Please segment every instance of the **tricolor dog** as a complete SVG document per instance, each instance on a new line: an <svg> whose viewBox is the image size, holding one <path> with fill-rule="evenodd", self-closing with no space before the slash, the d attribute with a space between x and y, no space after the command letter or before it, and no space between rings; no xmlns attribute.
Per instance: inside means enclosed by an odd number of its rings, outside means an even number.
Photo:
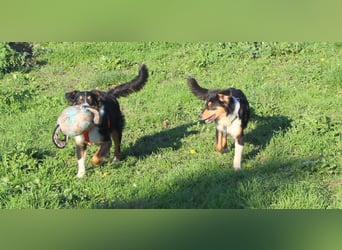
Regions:
<svg viewBox="0 0 342 250"><path fill-rule="evenodd" d="M117 98L127 96L132 93L141 90L144 86L148 79L148 70L146 65L142 64L139 70L139 75L129 82L121 84L110 89L106 92L97 90L87 91L80 91L76 90L65 94L65 97L70 105L80 107L87 108L94 113L96 120L94 123L95 125L83 133L74 137L76 145L77 158L78 162L78 170L77 177L83 177L85 174L85 163L87 148L88 145L95 145L100 146L92 158L92 163L96 165L100 164L104 157L109 157L112 141L113 139L115 145L114 150L114 156L113 161L119 161L120 157L120 147L125 120L120 108ZM58 124L53 135L53 141L57 147L62 148L65 146L66 142L58 139L58 134L60 131Z"/></svg>
<svg viewBox="0 0 342 250"><path fill-rule="evenodd" d="M188 80L188 84L191 91L194 95L200 99L205 101L205 107L198 117L206 123L215 122L216 128L216 151L223 153L227 152L227 135L231 135L235 141L235 150L233 164L234 169L237 170L241 168L241 161L244 142L244 130L247 126L250 115L250 109L248 100L241 90L233 88L223 89L224 90L214 89L210 90L200 87L195 78L189 77Z"/></svg>

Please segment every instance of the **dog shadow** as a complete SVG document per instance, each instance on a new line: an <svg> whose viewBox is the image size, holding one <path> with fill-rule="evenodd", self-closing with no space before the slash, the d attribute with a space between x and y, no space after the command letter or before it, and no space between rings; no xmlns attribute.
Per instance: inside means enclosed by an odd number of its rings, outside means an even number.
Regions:
<svg viewBox="0 0 342 250"><path fill-rule="evenodd" d="M223 209L263 208L271 205L271 201L265 196L265 192L272 193L285 187L289 184L301 180L301 176L297 175L290 178L286 178L291 170L287 167L297 163L299 160L285 160L274 159L258 164L255 168L249 169L242 169L236 173L232 168L227 167L219 168L212 170L208 169L204 175L202 171L192 173L191 178L185 175L181 175L168 182L169 187L173 188L161 190L153 195L147 195L140 197L133 197L127 200L114 199L104 202L92 204L92 208L118 209ZM268 186L250 184L257 179L261 180L270 178L270 175L275 175L274 180L277 180L277 184L271 185L267 182ZM254 188L244 188L250 185Z"/></svg>
<svg viewBox="0 0 342 250"><path fill-rule="evenodd" d="M161 149L170 148L173 150L178 150L182 145L182 139L188 136L199 133L197 130L189 130L190 127L194 125L194 123L188 123L169 129L165 129L161 131L151 135L147 135L140 138L133 144L133 142L123 153L124 157L129 155L130 156L134 156L138 158L148 156L154 153L158 153Z"/></svg>
<svg viewBox="0 0 342 250"><path fill-rule="evenodd" d="M256 127L250 131L245 135L245 141L253 145L253 150L248 153L243 157L249 158L253 158L261 151L266 147L275 134L280 133L285 133L291 126L292 120L286 116L280 115L266 116L262 116L256 115L253 109L251 111L251 122L256 122Z"/></svg>
<svg viewBox="0 0 342 250"><path fill-rule="evenodd" d="M264 192L264 186L258 186L254 189L241 190L241 183L247 184L256 178L266 178L271 174L275 173L279 174L279 168L284 168L290 165L297 164L297 160L292 161L273 159L268 162L258 163L257 167L250 169L243 168L240 172L236 172L230 168L219 168L208 172L204 175L201 171L189 178L178 177L169 185L177 187L173 190L164 191L152 196L133 198L129 200L117 200L93 204L93 208L156 208L160 209L169 208L175 209L182 208L232 208L236 209L245 208L256 208L263 205L254 197ZM282 115L268 116L260 116L255 114L252 109L251 121L257 125L246 134L246 142L253 145L254 149L243 157L250 158L255 157L259 152L266 148L272 137L278 133L285 133L291 126L292 120L287 117ZM181 139L192 134L197 134L199 131L188 131L193 124L185 124L172 129L168 129L154 134L140 138L132 147L132 153L137 157L146 156L159 151L162 148L168 148L179 149L182 145ZM277 186L270 186L270 192L277 189ZM284 178L284 185L289 181L294 181ZM283 175L287 175L286 170L281 177L276 177L281 179Z"/></svg>

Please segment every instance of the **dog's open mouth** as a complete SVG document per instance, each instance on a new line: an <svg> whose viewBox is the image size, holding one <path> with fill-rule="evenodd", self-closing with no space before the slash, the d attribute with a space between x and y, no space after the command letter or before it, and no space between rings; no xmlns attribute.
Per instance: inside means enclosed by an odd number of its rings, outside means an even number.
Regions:
<svg viewBox="0 0 342 250"><path fill-rule="evenodd" d="M208 118L204 119L203 119L206 124L210 123L216 119L216 115L214 114Z"/></svg>

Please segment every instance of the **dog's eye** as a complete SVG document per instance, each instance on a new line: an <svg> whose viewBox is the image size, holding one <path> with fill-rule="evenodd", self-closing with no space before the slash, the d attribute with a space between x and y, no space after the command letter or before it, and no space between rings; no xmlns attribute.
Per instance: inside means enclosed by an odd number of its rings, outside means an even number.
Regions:
<svg viewBox="0 0 342 250"><path fill-rule="evenodd" d="M206 108L209 110L214 110L215 109L215 105L213 105L213 104L211 101L206 104Z"/></svg>
<svg viewBox="0 0 342 250"><path fill-rule="evenodd" d="M211 109L212 105L212 102L210 101L206 103L206 107L209 109Z"/></svg>

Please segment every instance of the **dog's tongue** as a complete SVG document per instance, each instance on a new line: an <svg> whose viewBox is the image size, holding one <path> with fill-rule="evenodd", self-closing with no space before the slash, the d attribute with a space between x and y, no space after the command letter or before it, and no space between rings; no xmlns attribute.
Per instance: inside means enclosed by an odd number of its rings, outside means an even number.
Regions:
<svg viewBox="0 0 342 250"><path fill-rule="evenodd" d="M205 122L206 124L211 123L214 119L216 117L212 116L208 118L205 120Z"/></svg>

